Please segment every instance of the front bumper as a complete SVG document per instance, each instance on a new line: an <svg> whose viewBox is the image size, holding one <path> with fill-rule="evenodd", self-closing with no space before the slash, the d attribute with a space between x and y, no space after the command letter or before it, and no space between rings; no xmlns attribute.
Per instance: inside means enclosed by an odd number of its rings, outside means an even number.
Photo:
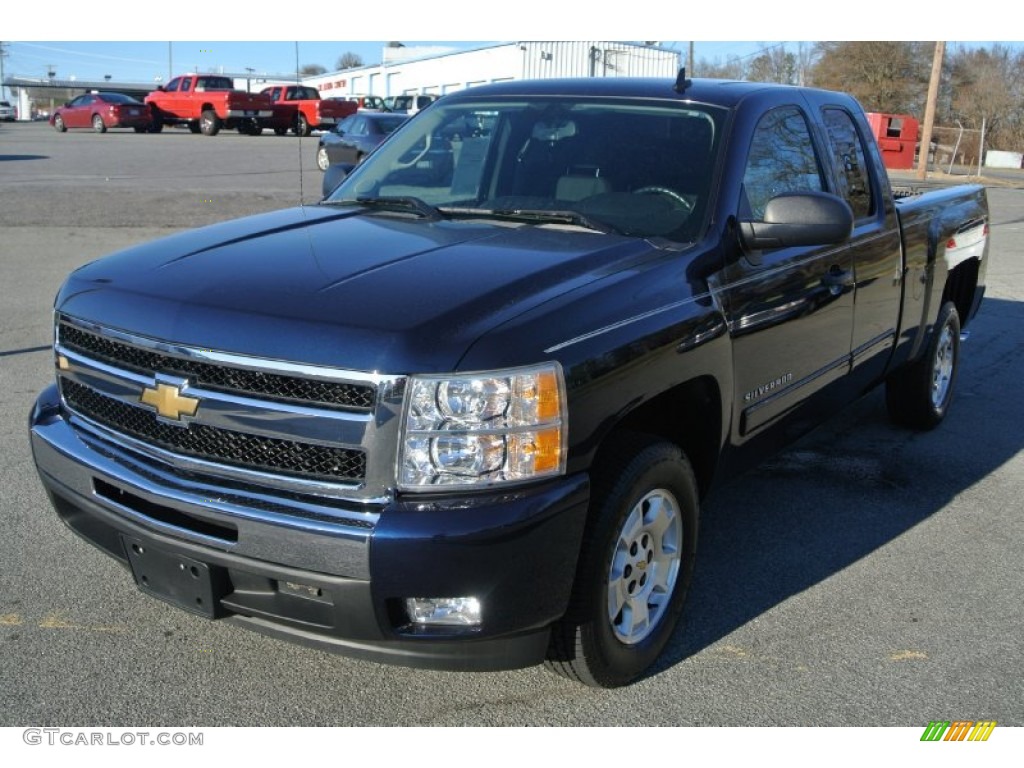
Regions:
<svg viewBox="0 0 1024 768"><path fill-rule="evenodd" d="M436 669L495 670L529 666L544 660L549 626L566 611L588 502L588 480L578 476L500 494L406 498L373 510L343 510L321 498L279 495L191 474L176 473L76 428L62 410L55 386L42 392L29 419L31 443L39 476L59 516L73 531L128 567L144 590L187 610L240 623L267 634L376 661ZM403 608L406 597L477 597L484 607L480 627L422 627L411 624ZM174 584L145 584L132 549L159 553L161 573L166 563L203 569L203 604L199 610Z"/></svg>

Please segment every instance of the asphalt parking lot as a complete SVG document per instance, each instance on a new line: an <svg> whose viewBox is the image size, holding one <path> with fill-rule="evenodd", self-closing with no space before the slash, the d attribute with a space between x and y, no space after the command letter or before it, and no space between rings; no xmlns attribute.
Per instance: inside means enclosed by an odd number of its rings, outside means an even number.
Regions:
<svg viewBox="0 0 1024 768"><path fill-rule="evenodd" d="M1024 190L1001 187L990 189L992 217L988 297L966 343L956 402L942 428L923 435L890 426L880 391L870 395L785 453L714 495L705 510L697 573L683 625L655 674L626 689L596 692L557 678L540 668L501 673L461 674L419 671L350 660L185 614L139 593L124 570L67 531L52 512L34 472L25 421L37 392L51 380L51 299L64 276L76 266L123 247L186 228L318 199L321 176L315 165L316 138L222 135L212 138L170 130L156 136L125 132L57 134L43 123L0 125L0 521L0 726L49 725L327 726L382 725L577 726L925 726L933 719L995 720L1001 725L1024 726L1024 602L1024 518L1024 430Z"/></svg>

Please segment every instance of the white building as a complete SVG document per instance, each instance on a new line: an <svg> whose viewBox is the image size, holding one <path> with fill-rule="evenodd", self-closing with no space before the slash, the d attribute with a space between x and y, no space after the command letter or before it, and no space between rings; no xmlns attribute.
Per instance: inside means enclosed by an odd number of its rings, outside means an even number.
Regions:
<svg viewBox="0 0 1024 768"><path fill-rule="evenodd" d="M445 94L481 84L513 80L569 77L677 77L681 57L677 51L633 43L594 41L567 42L513 42L496 44L472 50L423 56L416 56L417 49L385 48L384 63L303 78L303 84L317 87L323 97L337 97L353 95L374 95L383 97L408 94ZM397 57L407 50L413 57L402 59Z"/></svg>

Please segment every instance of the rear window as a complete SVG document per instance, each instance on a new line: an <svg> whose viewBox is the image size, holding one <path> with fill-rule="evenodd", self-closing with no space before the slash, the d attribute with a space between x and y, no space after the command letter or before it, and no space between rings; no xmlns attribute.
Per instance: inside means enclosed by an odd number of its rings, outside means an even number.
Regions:
<svg viewBox="0 0 1024 768"><path fill-rule="evenodd" d="M100 96L103 100L109 103L118 104L139 105L142 103L128 95L117 93L101 93Z"/></svg>

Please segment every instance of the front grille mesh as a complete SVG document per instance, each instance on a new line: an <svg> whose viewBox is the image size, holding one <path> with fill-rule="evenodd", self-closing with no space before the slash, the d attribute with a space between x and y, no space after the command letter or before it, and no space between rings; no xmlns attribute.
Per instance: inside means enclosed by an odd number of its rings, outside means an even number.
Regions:
<svg viewBox="0 0 1024 768"><path fill-rule="evenodd" d="M356 411L370 411L375 404L375 388L370 385L317 380L180 358L138 347L89 332L67 323L61 323L59 327L59 339L62 346L103 362L140 373L149 374L156 372L179 375L190 379L193 386L232 393L256 396L264 399L303 403L309 405Z"/></svg>
<svg viewBox="0 0 1024 768"><path fill-rule="evenodd" d="M133 406L102 394L64 377L60 377L61 391L69 407L84 416L105 426L158 447L188 456L246 468L332 482L354 482L362 480L366 473L365 454L361 451L240 433L194 422L186 428L161 422L150 410Z"/></svg>

